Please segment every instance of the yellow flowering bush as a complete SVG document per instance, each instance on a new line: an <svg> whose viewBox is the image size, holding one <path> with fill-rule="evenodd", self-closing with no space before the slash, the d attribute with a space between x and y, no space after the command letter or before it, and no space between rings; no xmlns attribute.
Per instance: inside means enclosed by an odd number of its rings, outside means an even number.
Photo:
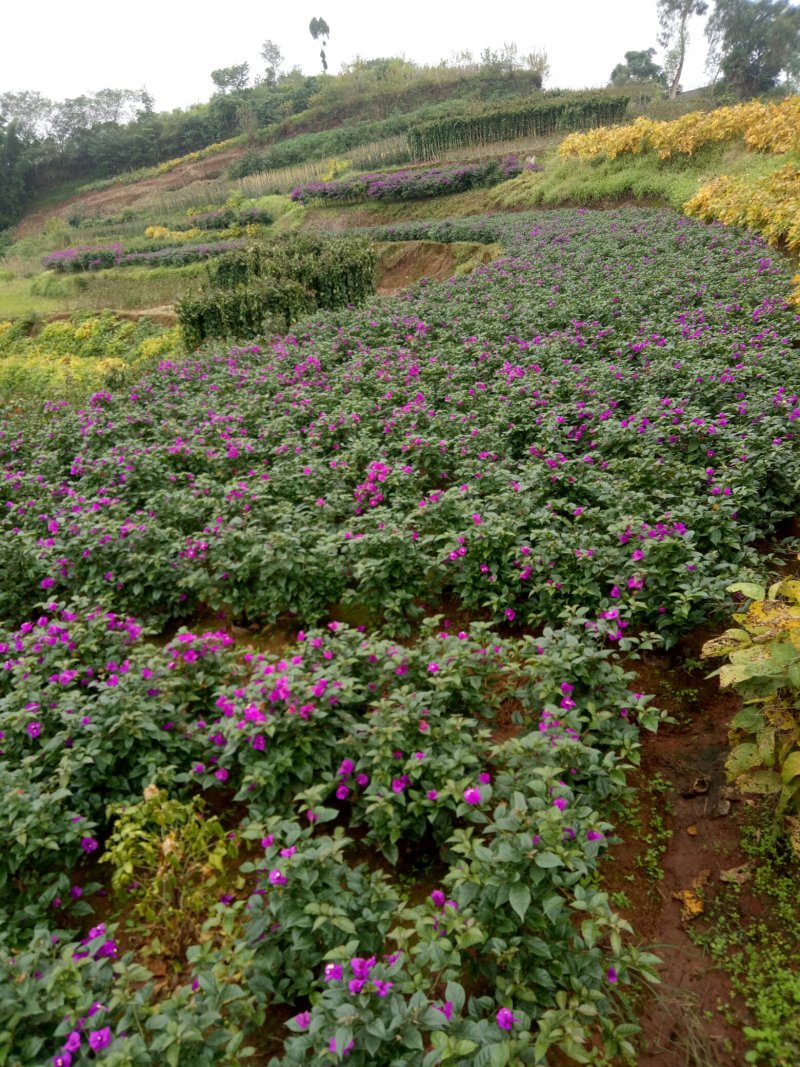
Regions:
<svg viewBox="0 0 800 1067"><path fill-rule="evenodd" d="M182 242L202 235L203 231L195 227L186 230L176 231L160 225L152 225L145 228L145 236L150 239L157 239Z"/></svg>
<svg viewBox="0 0 800 1067"><path fill-rule="evenodd" d="M771 244L784 246L791 252L800 253L800 166L789 164L770 175L752 180L740 177L722 176L703 186L683 207L687 215L707 221L718 221L728 224L741 225L757 231Z"/></svg>
<svg viewBox="0 0 800 1067"><path fill-rule="evenodd" d="M572 133L565 138L558 149L561 156L588 159L601 154L613 159L622 154L656 151L661 159L675 155L692 155L703 147L742 138L749 150L779 154L800 149L800 96L793 96L777 103L749 102L708 112L692 112L671 121L657 121L641 116L629 125L599 127L589 131Z"/></svg>
<svg viewBox="0 0 800 1067"><path fill-rule="evenodd" d="M79 314L68 320L57 320L46 324L31 337L10 323L0 323L0 397L28 395L33 396L77 396L118 382L121 375L146 371L148 363L178 350L180 341L178 327L163 328L143 318L136 322L119 319L110 311L94 315Z"/></svg>

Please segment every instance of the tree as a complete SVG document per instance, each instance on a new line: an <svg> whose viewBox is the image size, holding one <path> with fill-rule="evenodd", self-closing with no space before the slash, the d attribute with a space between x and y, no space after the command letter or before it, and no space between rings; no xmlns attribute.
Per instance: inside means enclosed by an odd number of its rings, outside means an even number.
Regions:
<svg viewBox="0 0 800 1067"><path fill-rule="evenodd" d="M320 52L320 56L323 68L323 72L327 72L328 68L326 54L326 50L329 41L330 31L328 24L323 18L312 18L309 25L309 30L314 40L322 39L322 46Z"/></svg>
<svg viewBox="0 0 800 1067"><path fill-rule="evenodd" d="M265 82L269 87L274 87L281 72L282 65L284 61L284 57L278 45L270 39L266 39L262 45L261 54L265 68Z"/></svg>
<svg viewBox="0 0 800 1067"><path fill-rule="evenodd" d="M800 74L800 8L786 0L718 0L706 27L706 33L710 45L708 67L721 73L726 86L743 99L772 89L779 83L782 74L791 80Z"/></svg>
<svg viewBox="0 0 800 1067"><path fill-rule="evenodd" d="M210 75L219 92L224 94L230 92L240 91L247 88L249 77L249 64L245 62L212 71Z"/></svg>
<svg viewBox="0 0 800 1067"><path fill-rule="evenodd" d="M625 53L625 64L619 63L613 70L610 77L610 84L620 86L633 83L654 82L661 84L665 83L664 73L661 67L653 62L653 57L656 53L656 48L651 48L641 51L630 51Z"/></svg>
<svg viewBox="0 0 800 1067"><path fill-rule="evenodd" d="M23 142L18 135L16 123L12 122L7 125L0 118L0 230L15 223L21 215L26 195L26 186L27 166L25 158Z"/></svg>
<svg viewBox="0 0 800 1067"><path fill-rule="evenodd" d="M659 44L668 51L665 60L665 73L669 83L669 99L675 99L678 93L689 37L687 26L690 17L704 15L708 9L707 0L658 0L657 7L660 27Z"/></svg>
<svg viewBox="0 0 800 1067"><path fill-rule="evenodd" d="M14 136L26 143L30 143L40 137L47 136L54 109L54 103L39 92L31 91L0 93L0 120L15 124Z"/></svg>

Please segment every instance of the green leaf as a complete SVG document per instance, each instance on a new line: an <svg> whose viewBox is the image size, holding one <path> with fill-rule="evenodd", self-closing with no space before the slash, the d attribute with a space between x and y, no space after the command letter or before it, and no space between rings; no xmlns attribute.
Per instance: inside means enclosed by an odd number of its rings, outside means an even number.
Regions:
<svg viewBox="0 0 800 1067"><path fill-rule="evenodd" d="M556 854L546 851L545 852L537 853L534 859L535 864L539 867L544 868L554 868L563 865L563 861Z"/></svg>
<svg viewBox="0 0 800 1067"><path fill-rule="evenodd" d="M781 776L774 770L759 769L745 772L736 778L736 783L741 792L763 795L771 795L781 791Z"/></svg>
<svg viewBox="0 0 800 1067"><path fill-rule="evenodd" d="M531 902L531 892L529 887L524 884L516 883L510 887L508 896L510 905L519 917L523 922Z"/></svg>
<svg viewBox="0 0 800 1067"><path fill-rule="evenodd" d="M763 585L747 582L739 582L727 587L727 591L731 593L740 592L746 597L752 600L765 600L766 589Z"/></svg>
<svg viewBox="0 0 800 1067"><path fill-rule="evenodd" d="M788 784L794 778L800 774L800 750L794 750L784 761L781 770L781 777L783 782Z"/></svg>
<svg viewBox="0 0 800 1067"><path fill-rule="evenodd" d="M727 774L730 779L735 779L745 771L757 766L762 762L757 745L748 742L739 745L733 749L728 757L725 765Z"/></svg>

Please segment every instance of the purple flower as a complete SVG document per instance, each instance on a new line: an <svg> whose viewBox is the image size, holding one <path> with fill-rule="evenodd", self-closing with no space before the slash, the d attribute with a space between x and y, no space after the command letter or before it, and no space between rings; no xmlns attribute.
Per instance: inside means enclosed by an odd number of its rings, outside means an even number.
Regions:
<svg viewBox="0 0 800 1067"><path fill-rule="evenodd" d="M53 1067L71 1067L72 1061L72 1054L68 1051L65 1050L55 1055L52 1060Z"/></svg>
<svg viewBox="0 0 800 1067"><path fill-rule="evenodd" d="M439 1007L438 1005L434 1005L435 1010L436 1010L443 1014L448 1021L451 1019L453 1012L453 1005L451 1001L446 1001L443 1007Z"/></svg>
<svg viewBox="0 0 800 1067"><path fill-rule="evenodd" d="M465 802L470 805L477 805L481 803L481 793L479 788L473 787L468 787L464 792L463 797Z"/></svg>
<svg viewBox="0 0 800 1067"><path fill-rule="evenodd" d="M41 730L41 724L37 722L31 722L25 727L30 737L34 739L39 737Z"/></svg>
<svg viewBox="0 0 800 1067"><path fill-rule="evenodd" d="M282 885L286 884L287 880L286 876L278 869L274 869L269 872L268 877L269 882L273 885Z"/></svg>
<svg viewBox="0 0 800 1067"><path fill-rule="evenodd" d="M426 792L426 798L432 801L436 800L438 796L437 790L433 789Z"/></svg>
<svg viewBox="0 0 800 1067"><path fill-rule="evenodd" d="M343 976L343 968L341 964L329 963L325 966L324 973L324 979L326 982L337 981L341 981Z"/></svg>
<svg viewBox="0 0 800 1067"><path fill-rule="evenodd" d="M567 799L563 797L558 797L553 800L553 805L561 811L564 811L568 805Z"/></svg>
<svg viewBox="0 0 800 1067"><path fill-rule="evenodd" d="M109 1027L105 1027L90 1034L88 1039L89 1044L93 1051L97 1052L107 1047L111 1041L111 1031Z"/></svg>
<svg viewBox="0 0 800 1067"><path fill-rule="evenodd" d="M512 1011L507 1008L500 1008L496 1015L496 1022L498 1027L503 1030L511 1030L514 1024L519 1021L513 1015Z"/></svg>
<svg viewBox="0 0 800 1067"><path fill-rule="evenodd" d="M610 984L616 984L618 980L618 974L616 968L611 966L607 969L606 976L607 979Z"/></svg>
<svg viewBox="0 0 800 1067"><path fill-rule="evenodd" d="M306 1011L298 1014L292 1020L299 1030L307 1030L310 1024L311 1018L310 1012Z"/></svg>
<svg viewBox="0 0 800 1067"><path fill-rule="evenodd" d="M82 838L80 843L84 853L88 855L98 849L99 845L96 839L89 837Z"/></svg>
<svg viewBox="0 0 800 1067"><path fill-rule="evenodd" d="M79 1030L72 1030L67 1036L64 1046L64 1050L71 1052L77 1051L80 1047L81 1041L81 1036Z"/></svg>

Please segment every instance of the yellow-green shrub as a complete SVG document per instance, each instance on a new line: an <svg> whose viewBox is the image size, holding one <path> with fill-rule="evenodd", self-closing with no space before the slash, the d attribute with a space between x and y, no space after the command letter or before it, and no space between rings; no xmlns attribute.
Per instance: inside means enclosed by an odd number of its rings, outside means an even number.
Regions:
<svg viewBox="0 0 800 1067"><path fill-rule="evenodd" d="M675 154L692 155L701 148L740 138L750 150L780 154L800 149L800 96L792 96L778 103L749 102L708 112L691 112L675 120L658 122L642 116L629 125L604 127L568 135L559 147L561 157L575 157L586 159L601 155L613 158L621 154L654 151L663 159Z"/></svg>

